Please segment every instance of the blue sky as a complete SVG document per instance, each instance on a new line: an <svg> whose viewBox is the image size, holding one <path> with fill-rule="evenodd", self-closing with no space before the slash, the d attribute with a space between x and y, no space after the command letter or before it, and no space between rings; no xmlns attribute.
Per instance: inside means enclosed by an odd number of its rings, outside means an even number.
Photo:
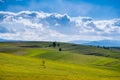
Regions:
<svg viewBox="0 0 120 80"><path fill-rule="evenodd" d="M71 16L88 16L94 18L95 20L106 19L120 18L120 4L119 6L120 0L0 0L0 11L9 11L16 12L28 10L33 11L33 10L36 11L41 11L49 13L58 13L62 14L66 13Z"/></svg>

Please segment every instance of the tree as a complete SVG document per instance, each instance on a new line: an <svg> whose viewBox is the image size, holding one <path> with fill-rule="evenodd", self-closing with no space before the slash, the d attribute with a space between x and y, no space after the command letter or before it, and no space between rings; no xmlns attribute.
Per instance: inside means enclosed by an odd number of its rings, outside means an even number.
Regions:
<svg viewBox="0 0 120 80"><path fill-rule="evenodd" d="M62 48L59 48L59 51L62 51Z"/></svg>
<svg viewBox="0 0 120 80"><path fill-rule="evenodd" d="M51 45L50 43L49 47L53 46Z"/></svg>
<svg viewBox="0 0 120 80"><path fill-rule="evenodd" d="M43 61L42 59L42 64L43 68L46 68L45 63L44 59Z"/></svg>
<svg viewBox="0 0 120 80"><path fill-rule="evenodd" d="M57 46L59 47L60 45L58 42Z"/></svg>
<svg viewBox="0 0 120 80"><path fill-rule="evenodd" d="M56 42L53 42L52 46L55 47L56 47Z"/></svg>

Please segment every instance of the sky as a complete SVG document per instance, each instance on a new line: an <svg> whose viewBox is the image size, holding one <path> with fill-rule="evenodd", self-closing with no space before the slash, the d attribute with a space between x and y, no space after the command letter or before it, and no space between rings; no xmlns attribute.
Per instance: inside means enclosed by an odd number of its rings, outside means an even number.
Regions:
<svg viewBox="0 0 120 80"><path fill-rule="evenodd" d="M120 0L0 0L0 38L2 39L21 40L35 40L40 41L38 40L47 41L63 41L82 40L102 40L107 39L114 40L120 40L120 4L119 6Z"/></svg>
<svg viewBox="0 0 120 80"><path fill-rule="evenodd" d="M87 16L92 17L97 20L98 19L107 19L118 18L120 17L119 12L120 14L120 4L119 6L120 0L0 0L0 10L3 11L9 11L16 12L28 10L33 11L41 11L49 13L58 13L63 14L65 13L71 16Z"/></svg>

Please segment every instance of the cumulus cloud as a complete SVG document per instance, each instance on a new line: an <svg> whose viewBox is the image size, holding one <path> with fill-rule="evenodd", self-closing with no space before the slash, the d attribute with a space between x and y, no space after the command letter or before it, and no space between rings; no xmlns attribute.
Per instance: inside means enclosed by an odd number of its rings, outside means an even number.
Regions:
<svg viewBox="0 0 120 80"><path fill-rule="evenodd" d="M16 40L24 40L45 41L63 41L80 40L95 40L110 39L114 39L118 40L120 39L119 34L120 36L120 19L104 20L95 21L93 18L89 17L71 17L66 14L48 13L33 11L23 11L16 13L12 12L8 12L0 11L0 38Z"/></svg>

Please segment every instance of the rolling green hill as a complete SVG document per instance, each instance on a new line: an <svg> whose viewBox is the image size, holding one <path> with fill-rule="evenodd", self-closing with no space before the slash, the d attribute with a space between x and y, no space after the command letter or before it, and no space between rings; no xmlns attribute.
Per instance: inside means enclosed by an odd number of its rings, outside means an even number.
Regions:
<svg viewBox="0 0 120 80"><path fill-rule="evenodd" d="M88 46L76 45L75 44L59 43L60 45L61 46L57 47L54 48L49 46L53 43L51 42L13 42L11 43L0 43L0 80L45 80L114 80L119 80L120 78L120 50L116 49L106 49ZM42 65L42 61L45 61L45 65L46 67L45 69ZM59 47L63 49L61 50L63 51L58 51Z"/></svg>

